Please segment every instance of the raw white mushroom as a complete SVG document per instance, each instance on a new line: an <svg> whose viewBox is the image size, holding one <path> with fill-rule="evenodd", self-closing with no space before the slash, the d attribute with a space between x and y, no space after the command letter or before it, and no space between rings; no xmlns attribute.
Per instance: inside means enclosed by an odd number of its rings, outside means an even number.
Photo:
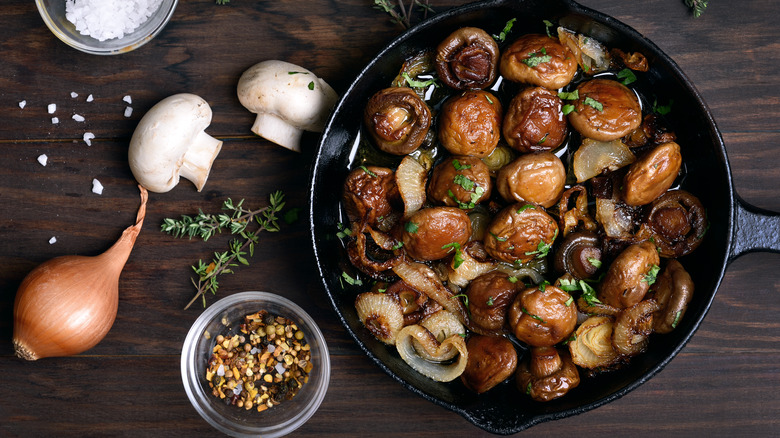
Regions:
<svg viewBox="0 0 780 438"><path fill-rule="evenodd" d="M205 133L205 129L210 125L212 117L211 108L205 100L194 94L183 93L170 96L157 103L141 118L134 132L130 142L128 157L130 167L137 181L149 191L163 193L169 191L178 184L180 177L191 180L200 192L205 184L214 161L221 149L222 142Z"/></svg>
<svg viewBox="0 0 780 438"><path fill-rule="evenodd" d="M330 111L338 100L338 95L327 83L308 70L294 64L276 60L269 60L258 63L246 70L239 79L237 90L238 98L243 106L257 115L251 131L260 136L289 149L300 152L300 142L303 131L321 132L324 126Z"/></svg>

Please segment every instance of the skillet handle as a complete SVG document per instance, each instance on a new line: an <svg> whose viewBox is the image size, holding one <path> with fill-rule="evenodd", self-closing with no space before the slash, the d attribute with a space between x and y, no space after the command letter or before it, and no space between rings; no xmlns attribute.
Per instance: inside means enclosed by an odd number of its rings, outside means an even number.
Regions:
<svg viewBox="0 0 780 438"><path fill-rule="evenodd" d="M729 262L740 256L752 252L761 251L776 252L780 253L780 214L755 207L747 203L737 195L735 205L735 220L733 237L730 250Z"/></svg>

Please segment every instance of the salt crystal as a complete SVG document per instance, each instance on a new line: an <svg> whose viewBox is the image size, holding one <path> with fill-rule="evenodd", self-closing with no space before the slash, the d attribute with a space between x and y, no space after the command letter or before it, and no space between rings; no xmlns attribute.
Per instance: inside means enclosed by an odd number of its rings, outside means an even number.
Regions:
<svg viewBox="0 0 780 438"><path fill-rule="evenodd" d="M65 4L65 15L68 20L75 25L76 30L84 35L88 35L100 41L116 38L120 38L132 32L149 19L160 7L162 0L67 0Z"/></svg>
<svg viewBox="0 0 780 438"><path fill-rule="evenodd" d="M49 114L53 114L56 111L57 105L53 103L51 104L49 104L47 108Z"/></svg>
<svg viewBox="0 0 780 438"><path fill-rule="evenodd" d="M256 348L258 347L252 347L251 351L250 349L250 354L254 355L259 353L261 351Z"/></svg>
<svg viewBox="0 0 780 438"><path fill-rule="evenodd" d="M54 124L58 124L59 122L59 121L58 117L52 117L51 121L53 125Z"/></svg>
<svg viewBox="0 0 780 438"><path fill-rule="evenodd" d="M127 95L123 97L123 101L124 101L128 104L132 104L132 99L130 95Z"/></svg>
<svg viewBox="0 0 780 438"><path fill-rule="evenodd" d="M103 186L97 179L93 179L92 184L92 192L98 194L98 195L102 195L103 190Z"/></svg>
<svg viewBox="0 0 780 438"><path fill-rule="evenodd" d="M133 110L133 108L128 106L129 107L126 107L124 112L124 116L128 118L131 117Z"/></svg>
<svg viewBox="0 0 780 438"><path fill-rule="evenodd" d="M42 154L37 157L37 161L43 166L46 166L47 164L48 157L44 154Z"/></svg>
<svg viewBox="0 0 780 438"><path fill-rule="evenodd" d="M73 120L74 120L78 122L84 122L85 120L86 119L82 116L78 114L75 114L72 116Z"/></svg>
<svg viewBox="0 0 780 438"><path fill-rule="evenodd" d="M278 363L275 365L275 369L278 374L285 374L283 373L287 370L286 369L282 364L283 363Z"/></svg>
<svg viewBox="0 0 780 438"><path fill-rule="evenodd" d="M269 353L273 353L275 351L276 347L274 345L270 344L267 346L267 350Z"/></svg>
<svg viewBox="0 0 780 438"><path fill-rule="evenodd" d="M78 97L78 93L74 92L71 92L70 95L73 99L74 98Z"/></svg>
<svg viewBox="0 0 780 438"><path fill-rule="evenodd" d="M86 99L86 102L92 102L94 99L93 95L91 94L90 93Z"/></svg>
<svg viewBox="0 0 780 438"><path fill-rule="evenodd" d="M54 236L50 238L48 242L49 244L53 244L57 242L56 236L55 238Z"/></svg>
<svg viewBox="0 0 780 438"><path fill-rule="evenodd" d="M91 146L91 140L95 138L95 136L94 134L90 132L86 132L85 134L84 132L83 138L84 142L89 146Z"/></svg>
<svg viewBox="0 0 780 438"><path fill-rule="evenodd" d="M225 369L223 364L220 364L220 365L217 370L217 375L221 377L225 375Z"/></svg>
<svg viewBox="0 0 780 438"><path fill-rule="evenodd" d="M19 106L22 110L26 105L26 100L23 100L19 102Z"/></svg>

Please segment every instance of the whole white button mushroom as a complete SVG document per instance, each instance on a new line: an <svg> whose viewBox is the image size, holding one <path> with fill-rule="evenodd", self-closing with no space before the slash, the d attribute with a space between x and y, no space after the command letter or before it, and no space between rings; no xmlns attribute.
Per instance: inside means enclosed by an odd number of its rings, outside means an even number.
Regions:
<svg viewBox="0 0 780 438"><path fill-rule="evenodd" d="M305 68L284 61L268 60L259 63L251 67L242 74L237 85L238 98L243 106L257 115L251 131L260 136L289 149L300 152L300 142L303 131L321 132L324 126L330 111L338 100L338 95L327 83Z"/></svg>
<svg viewBox="0 0 780 438"><path fill-rule="evenodd" d="M137 181L148 190L159 193L168 192L179 183L180 176L194 183L199 192L205 184L214 160L220 151L223 142L208 135L204 130L211 124L212 114L211 108L205 100L195 94L183 93L165 98L152 107L140 120L130 141L128 156L130 168Z"/></svg>

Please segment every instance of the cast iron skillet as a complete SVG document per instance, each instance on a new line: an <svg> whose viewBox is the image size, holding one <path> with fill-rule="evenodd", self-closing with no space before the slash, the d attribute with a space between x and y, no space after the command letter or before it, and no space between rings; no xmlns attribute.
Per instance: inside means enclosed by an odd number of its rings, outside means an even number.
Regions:
<svg viewBox="0 0 780 438"><path fill-rule="evenodd" d="M491 0L471 4L439 14L411 29L393 41L360 72L335 109L322 136L312 172L310 203L311 231L315 255L323 282L332 304L350 335L379 367L410 390L429 400L457 413L484 430L499 434L515 433L538 423L581 413L617 399L639 386L658 372L680 351L696 330L710 307L727 265L738 256L753 251L780 251L780 216L747 205L735 194L723 141L710 112L698 92L677 65L655 45L633 29L615 19L584 7L571 0ZM361 324L354 309L354 298L363 288L346 284L341 277L342 272L355 274L336 235L338 222L349 222L341 215L339 205L343 182L352 163L365 104L372 94L389 85L405 58L419 50L432 47L457 28L464 26L479 26L492 34L498 34L511 17L517 18L512 35L545 32L544 19L598 39L607 46L644 53L652 69L641 76L644 86L653 91L659 102L675 101L671 117L688 171L681 186L698 196L707 209L710 227L703 243L696 251L681 260L695 281L696 291L685 316L675 331L666 335L653 335L647 352L633 359L627 368L591 379L584 379L579 387L560 399L546 403L537 403L518 393L513 379L482 395L476 395L466 390L460 382L438 383L417 374L401 360L394 348L378 342Z"/></svg>

